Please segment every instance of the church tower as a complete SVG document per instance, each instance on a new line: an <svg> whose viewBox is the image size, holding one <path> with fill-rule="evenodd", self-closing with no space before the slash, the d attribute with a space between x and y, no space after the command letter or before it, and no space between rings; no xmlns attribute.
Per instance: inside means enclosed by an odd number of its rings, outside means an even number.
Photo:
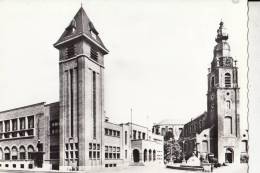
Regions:
<svg viewBox="0 0 260 173"><path fill-rule="evenodd" d="M59 66L60 88L60 135L59 139L60 143L60 170L86 170L91 166L101 164L102 146L102 124L104 120L104 55L108 54L108 52L101 40L98 33L93 24L82 7L81 7L59 39L53 46L59 50ZM95 156L89 155L90 150L95 150ZM89 159L93 157L97 158L95 160Z"/></svg>
<svg viewBox="0 0 260 173"><path fill-rule="evenodd" d="M211 68L209 68L208 81L207 105L208 119L208 125L212 128L211 133L211 146L210 144L211 151L218 159L219 163L227 162L230 163L239 163L240 161L239 141L240 137L239 93L238 80L238 72L236 65L236 61L231 57L230 52L230 47L228 41L228 35L224 26L224 24L221 20L217 32L217 36L215 40L217 44L214 48L214 55L213 59L211 63Z"/></svg>

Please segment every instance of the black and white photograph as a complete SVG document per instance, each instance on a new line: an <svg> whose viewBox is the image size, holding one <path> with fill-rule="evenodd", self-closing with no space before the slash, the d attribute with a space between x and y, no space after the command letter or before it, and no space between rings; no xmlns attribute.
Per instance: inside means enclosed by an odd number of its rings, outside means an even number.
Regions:
<svg viewBox="0 0 260 173"><path fill-rule="evenodd" d="M248 112L257 115L250 109L248 75L248 60L251 51L256 49L249 47L251 38L256 40L253 30L250 38L250 27L257 28L257 11L250 13L250 6L246 0L163 0L42 0L0 0L0 61L0 172L74 172L123 173L138 172L171 173L214 172L245 173L250 170L249 133ZM255 18L249 21L250 14ZM251 59L249 65L255 64Z"/></svg>

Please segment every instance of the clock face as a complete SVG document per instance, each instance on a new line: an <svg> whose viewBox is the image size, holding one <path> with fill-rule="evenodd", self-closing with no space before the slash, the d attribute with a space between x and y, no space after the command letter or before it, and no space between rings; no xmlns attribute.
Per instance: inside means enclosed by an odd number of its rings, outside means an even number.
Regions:
<svg viewBox="0 0 260 173"><path fill-rule="evenodd" d="M215 96L213 95L215 94L211 94L210 99L213 100Z"/></svg>
<svg viewBox="0 0 260 173"><path fill-rule="evenodd" d="M230 58L227 58L226 60L226 64L227 66L231 66L232 62Z"/></svg>

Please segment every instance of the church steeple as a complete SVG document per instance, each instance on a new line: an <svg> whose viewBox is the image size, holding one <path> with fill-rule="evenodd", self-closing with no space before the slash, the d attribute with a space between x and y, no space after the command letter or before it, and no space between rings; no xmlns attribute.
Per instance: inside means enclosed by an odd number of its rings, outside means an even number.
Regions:
<svg viewBox="0 0 260 173"><path fill-rule="evenodd" d="M211 68L220 67L224 67L224 66L228 67L232 67L233 65L233 59L230 54L230 46L228 42L227 42L229 37L226 29L224 26L224 24L222 20L219 25L219 27L217 31L217 35L215 39L215 40L217 43L217 44L214 48L214 54Z"/></svg>
<svg viewBox="0 0 260 173"><path fill-rule="evenodd" d="M228 34L225 27L224 28L224 24L222 20L219 25L219 27L217 31L217 36L215 40L217 43L218 43L228 40Z"/></svg>

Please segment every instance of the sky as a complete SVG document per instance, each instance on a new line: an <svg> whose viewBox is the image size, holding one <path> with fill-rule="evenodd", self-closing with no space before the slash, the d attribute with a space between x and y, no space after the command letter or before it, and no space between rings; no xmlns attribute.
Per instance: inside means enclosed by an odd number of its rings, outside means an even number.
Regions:
<svg viewBox="0 0 260 173"><path fill-rule="evenodd" d="M0 19L1 23L0 32L0 111L39 102L51 103L59 100L58 51L53 46L79 9L82 1L83 7L97 29L102 40L110 52L105 58L105 106L106 114L112 122L118 123L130 121L130 109L133 109L133 122L144 125L150 126L165 119L173 119L184 123L206 111L207 75L213 56L213 49L217 30L221 18L228 30L231 53L234 59L238 60L240 93L240 111L242 128L246 128L247 102L247 92L246 88L247 76L247 9L245 1L219 0L212 1L202 0L195 1L179 0L127 0L123 1L117 0L76 0L72 1L66 0L40 0L36 1L28 0L0 0Z"/></svg>

